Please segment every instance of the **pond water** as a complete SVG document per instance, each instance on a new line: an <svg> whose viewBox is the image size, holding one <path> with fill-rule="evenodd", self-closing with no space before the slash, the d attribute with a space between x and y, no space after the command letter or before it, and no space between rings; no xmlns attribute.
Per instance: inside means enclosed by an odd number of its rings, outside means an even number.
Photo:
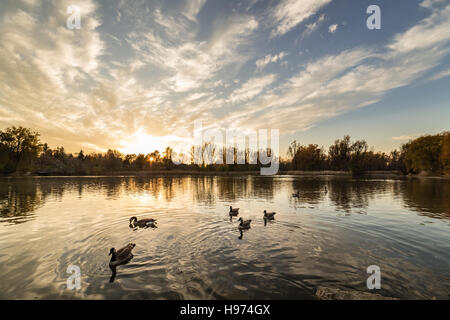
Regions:
<svg viewBox="0 0 450 320"><path fill-rule="evenodd" d="M181 176L177 177L78 177L0 178L0 299L313 299L317 287L358 290L401 299L450 299L450 181L438 179L355 179L344 177ZM135 242L134 257L128 264L118 267L116 276L112 280L108 254L111 247L119 248ZM132 216L158 219L158 228L132 230L128 220ZM379 266L381 273L381 290L368 290L366 283L368 277L367 268L372 265ZM240 208L239 217L252 220L251 228L240 235L237 218L229 219L229 205ZM72 275L66 271L70 265L79 266L81 273L80 289L69 290L66 280ZM275 221L264 222L263 214L264 209L277 212ZM292 193L298 191L300 198L293 198Z"/></svg>

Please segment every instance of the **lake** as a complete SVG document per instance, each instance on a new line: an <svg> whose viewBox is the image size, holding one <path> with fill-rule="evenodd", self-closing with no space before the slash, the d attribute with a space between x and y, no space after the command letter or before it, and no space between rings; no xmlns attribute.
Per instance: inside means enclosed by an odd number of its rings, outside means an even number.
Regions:
<svg viewBox="0 0 450 320"><path fill-rule="evenodd" d="M281 176L273 177L249 176L150 176L146 177L74 177L0 178L0 299L314 299L316 289L320 287L370 292L401 299L450 299L450 181L441 179L356 179L332 176L316 177ZM108 254L111 247L119 248L131 242L135 244L134 257L128 264L118 267L116 276L112 278ZM132 216L158 219L158 228L132 230L128 220ZM381 290L368 290L366 283L368 277L367 268L372 265L379 266L381 274ZM251 228L240 235L237 218L229 219L229 205L240 208L239 218L252 219ZM72 275L66 271L70 265L78 266L81 273L80 289L67 288L67 279ZM265 223L262 210L277 211L276 220ZM293 198L292 193L298 191L300 198Z"/></svg>

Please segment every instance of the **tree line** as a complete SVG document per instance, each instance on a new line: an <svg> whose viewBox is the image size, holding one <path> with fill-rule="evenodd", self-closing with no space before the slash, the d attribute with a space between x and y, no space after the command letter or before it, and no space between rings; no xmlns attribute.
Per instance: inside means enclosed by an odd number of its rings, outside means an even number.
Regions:
<svg viewBox="0 0 450 320"><path fill-rule="evenodd" d="M114 172L129 171L170 170L175 169L180 170L211 171L255 171L260 170L262 163L251 161L255 156L257 160L263 151L241 150L230 147L217 152L219 147L208 143L201 146L192 146L189 155L178 155L185 159L181 164L175 165L173 160L174 152L172 148L168 147L161 153L157 150L147 154L124 154L116 150L109 150L103 153L97 152L86 154L82 150L75 154L66 152L63 146L52 150L47 143L40 142L40 134L24 127L10 127L0 132L0 173L6 174L31 172L35 174L54 175L93 175L106 174ZM410 141L402 145L400 150L395 150L389 153L371 151L365 140L352 141L349 135L335 141L329 148L327 152L316 144L302 145L296 141L292 142L288 149L288 158L280 160L280 170L293 170L316 171L329 170L350 171L356 175L362 174L367 171L399 171L405 173L419 173L423 171L438 174L450 174L450 131L435 135L426 135ZM235 155L235 162L227 164L225 155L230 153ZM221 164L211 160L216 154L224 158ZM268 149L263 153L273 157L272 151ZM242 159L242 163L237 161L238 157Z"/></svg>
<svg viewBox="0 0 450 320"><path fill-rule="evenodd" d="M289 147L288 154L292 160L291 167L294 170L303 170L307 171L314 170L329 170L350 171L356 175L361 174L367 171L399 171L405 174L411 173L415 174L423 172L438 174L450 174L450 132L448 131L434 135L425 135L410 141L402 145L400 150L395 150L389 153L381 152L376 152L369 150L369 146L365 140L361 140L351 141L350 135L346 135L341 139L336 140L329 148L327 153L323 147L319 148L318 144L301 145L297 141L293 141Z"/></svg>
<svg viewBox="0 0 450 320"><path fill-rule="evenodd" d="M104 153L94 152L87 154L82 150L77 153L69 153L65 151L64 147L50 148L47 143L41 143L39 133L23 127L11 127L0 132L0 173L7 174L27 172L44 175L98 175L119 172L147 171L156 170L170 170L174 169L181 170L210 171L255 171L260 169L261 163L252 161L253 157L259 158L261 151L241 150L232 147L224 148L219 151L219 147L210 143L205 143L200 146L192 146L188 155L176 154L171 147L167 147L162 153L157 150L147 154L124 154L117 150L111 149ZM233 155L234 160L230 165L225 157L229 154ZM263 153L272 157L270 148ZM175 164L178 160L182 160L181 164ZM237 159L242 159L243 163ZM222 159L218 160L219 155Z"/></svg>

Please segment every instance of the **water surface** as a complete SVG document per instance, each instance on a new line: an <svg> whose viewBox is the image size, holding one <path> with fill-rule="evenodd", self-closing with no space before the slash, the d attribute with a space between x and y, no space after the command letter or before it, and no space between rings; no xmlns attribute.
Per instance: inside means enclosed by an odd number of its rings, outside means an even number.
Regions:
<svg viewBox="0 0 450 320"><path fill-rule="evenodd" d="M404 180L339 178L335 177L267 177L253 176L237 177L186 176L182 177L80 177L0 178L0 299L312 299L318 286L366 291L367 266L376 265L381 269L381 289L376 293L402 299L449 299L450 287L450 181L435 179L412 179ZM116 277L112 283L108 254L111 247L119 248L130 242L136 243L133 260L118 268ZM133 216L158 218L158 229L133 230L128 227L128 219ZM252 228L240 235L236 219L230 220L227 212L229 204L240 208L240 216L252 220ZM68 265L78 265L81 271L81 290L69 290L66 286ZM277 212L276 220L264 224L263 209ZM300 199L292 198L291 193L300 191Z"/></svg>

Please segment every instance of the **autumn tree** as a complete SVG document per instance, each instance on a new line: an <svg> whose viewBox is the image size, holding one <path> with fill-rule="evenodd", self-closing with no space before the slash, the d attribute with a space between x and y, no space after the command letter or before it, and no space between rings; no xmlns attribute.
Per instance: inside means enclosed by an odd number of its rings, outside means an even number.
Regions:
<svg viewBox="0 0 450 320"><path fill-rule="evenodd" d="M335 140L334 144L331 147L330 145L328 154L331 168L334 170L348 170L350 161L351 151L351 144L349 135L345 135L342 140Z"/></svg>
<svg viewBox="0 0 450 320"><path fill-rule="evenodd" d="M442 147L440 160L442 169L445 174L450 174L450 132L445 132L443 135Z"/></svg>
<svg viewBox="0 0 450 320"><path fill-rule="evenodd" d="M323 149L319 148L317 144L310 144L306 146L295 144L295 153L292 160L293 166L296 170L322 170L324 166L326 160L326 156Z"/></svg>
<svg viewBox="0 0 450 320"><path fill-rule="evenodd" d="M437 172L441 171L441 166L442 158L441 154L444 135L427 135L418 138L407 143L402 146L402 151L404 155L404 162L408 172L419 173L423 171L430 172Z"/></svg>
<svg viewBox="0 0 450 320"><path fill-rule="evenodd" d="M0 164L0 168L3 172L8 173L18 170L25 170L29 169L34 159L36 159L42 147L39 138L39 133L31 131L30 129L22 127L17 127L13 126L2 131L0 131L0 149L1 153Z"/></svg>

